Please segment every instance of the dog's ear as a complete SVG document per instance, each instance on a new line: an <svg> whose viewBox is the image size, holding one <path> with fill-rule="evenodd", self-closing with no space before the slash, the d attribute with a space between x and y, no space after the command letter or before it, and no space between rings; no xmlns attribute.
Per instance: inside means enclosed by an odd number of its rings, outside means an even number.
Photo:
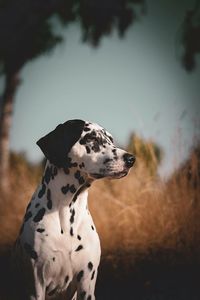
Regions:
<svg viewBox="0 0 200 300"><path fill-rule="evenodd" d="M54 130L37 141L37 144L40 148L44 154L47 159L56 166L60 168L66 166L67 164L67 155L71 149L73 145L77 142L80 137L84 127L85 123L84 121L80 120L70 120L66 122L57 126Z"/></svg>

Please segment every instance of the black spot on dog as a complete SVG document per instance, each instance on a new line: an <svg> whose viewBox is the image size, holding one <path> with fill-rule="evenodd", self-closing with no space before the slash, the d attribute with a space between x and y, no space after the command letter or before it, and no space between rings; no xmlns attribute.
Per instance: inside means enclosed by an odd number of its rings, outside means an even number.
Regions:
<svg viewBox="0 0 200 300"><path fill-rule="evenodd" d="M73 163L71 158L69 157L68 156L66 162L65 167L68 168L76 167L79 165L75 162Z"/></svg>
<svg viewBox="0 0 200 300"><path fill-rule="evenodd" d="M83 249L83 246L81 245L79 245L76 249L75 251L77 252Z"/></svg>
<svg viewBox="0 0 200 300"><path fill-rule="evenodd" d="M52 175L52 165L50 168L48 165L45 171L44 179L47 184L49 183Z"/></svg>
<svg viewBox="0 0 200 300"><path fill-rule="evenodd" d="M70 220L71 225L74 221L75 211L76 210L72 209Z"/></svg>
<svg viewBox="0 0 200 300"><path fill-rule="evenodd" d="M95 275L95 269L92 273L91 280L93 280Z"/></svg>
<svg viewBox="0 0 200 300"><path fill-rule="evenodd" d="M30 211L26 213L24 217L24 221L27 222L32 216L32 212Z"/></svg>
<svg viewBox="0 0 200 300"><path fill-rule="evenodd" d="M43 182L42 187L38 194L38 198L42 198L46 191L46 186Z"/></svg>
<svg viewBox="0 0 200 300"><path fill-rule="evenodd" d="M52 296L56 293L57 289L57 287L55 288L47 294L49 295L47 296Z"/></svg>
<svg viewBox="0 0 200 300"><path fill-rule="evenodd" d="M115 147L112 151L114 155L114 159L117 160L117 149Z"/></svg>
<svg viewBox="0 0 200 300"><path fill-rule="evenodd" d="M86 292L84 291L82 291L80 295L81 299L84 299L86 295Z"/></svg>
<svg viewBox="0 0 200 300"><path fill-rule="evenodd" d="M88 269L91 271L93 269L93 265L92 262L89 262L88 265Z"/></svg>
<svg viewBox="0 0 200 300"><path fill-rule="evenodd" d="M79 283L84 274L84 271L82 270L78 273L77 278L77 280Z"/></svg>
<svg viewBox="0 0 200 300"><path fill-rule="evenodd" d="M91 296L90 294L87 298L87 300L91 300Z"/></svg>
<svg viewBox="0 0 200 300"><path fill-rule="evenodd" d="M67 168L63 168L64 173L65 173L67 176L70 172L69 168L65 167Z"/></svg>
<svg viewBox="0 0 200 300"><path fill-rule="evenodd" d="M79 166L81 169L85 167L84 162L82 162Z"/></svg>
<svg viewBox="0 0 200 300"><path fill-rule="evenodd" d="M39 207L40 205L40 203L36 203L35 208Z"/></svg>
<svg viewBox="0 0 200 300"><path fill-rule="evenodd" d="M53 257L52 260L55 261L55 257Z"/></svg>
<svg viewBox="0 0 200 300"><path fill-rule="evenodd" d="M91 225L92 230L95 230L93 225Z"/></svg>
<svg viewBox="0 0 200 300"><path fill-rule="evenodd" d="M91 151L89 146L84 147L86 148L86 152L89 154Z"/></svg>
<svg viewBox="0 0 200 300"><path fill-rule="evenodd" d="M85 184L80 187L74 196L72 201L75 203L80 193L81 193L87 188L91 186L91 184L86 182Z"/></svg>
<svg viewBox="0 0 200 300"><path fill-rule="evenodd" d="M63 229L61 229L61 234L63 234Z"/></svg>
<svg viewBox="0 0 200 300"><path fill-rule="evenodd" d="M80 171L78 170L77 170L74 176L79 182L79 184L83 184L85 180L84 179L81 175Z"/></svg>
<svg viewBox="0 0 200 300"><path fill-rule="evenodd" d="M86 143L84 139L80 139L79 142L82 146L83 145Z"/></svg>
<svg viewBox="0 0 200 300"><path fill-rule="evenodd" d="M78 180L81 176L81 174L79 170L78 169L74 175L74 177Z"/></svg>
<svg viewBox="0 0 200 300"><path fill-rule="evenodd" d="M73 232L73 227L71 227L70 230L70 235L73 236L74 235Z"/></svg>
<svg viewBox="0 0 200 300"><path fill-rule="evenodd" d="M74 185L72 184L69 188L69 189L71 193L75 193L76 191L76 189Z"/></svg>
<svg viewBox="0 0 200 300"><path fill-rule="evenodd" d="M36 231L40 233L44 232L46 230L42 228L38 228Z"/></svg>
<svg viewBox="0 0 200 300"><path fill-rule="evenodd" d="M85 181L83 177L81 176L79 179L79 184L82 185Z"/></svg>
<svg viewBox="0 0 200 300"><path fill-rule="evenodd" d="M34 222L38 222L41 221L44 215L46 210L44 209L46 208L41 208L37 213L33 219Z"/></svg>
<svg viewBox="0 0 200 300"><path fill-rule="evenodd" d="M67 283L69 279L69 276L66 276L65 279L65 283Z"/></svg>
<svg viewBox="0 0 200 300"><path fill-rule="evenodd" d="M38 256L35 250L33 249L32 248L28 243L25 243L24 246L24 248L27 253L32 259L36 260L38 257Z"/></svg>
<svg viewBox="0 0 200 300"><path fill-rule="evenodd" d="M81 240L81 236L79 235L77 235L77 239L80 240Z"/></svg>
<svg viewBox="0 0 200 300"><path fill-rule="evenodd" d="M114 141L112 137L112 136L106 134L106 135L109 139L111 142L112 143L114 143Z"/></svg>
<svg viewBox="0 0 200 300"><path fill-rule="evenodd" d="M47 207L49 210L52 209L52 202L51 195L51 191L49 188L47 191L47 201L48 199L47 203Z"/></svg>
<svg viewBox="0 0 200 300"><path fill-rule="evenodd" d="M67 194L67 193L69 190L69 184L67 184L67 185L62 187L61 190L63 194Z"/></svg>

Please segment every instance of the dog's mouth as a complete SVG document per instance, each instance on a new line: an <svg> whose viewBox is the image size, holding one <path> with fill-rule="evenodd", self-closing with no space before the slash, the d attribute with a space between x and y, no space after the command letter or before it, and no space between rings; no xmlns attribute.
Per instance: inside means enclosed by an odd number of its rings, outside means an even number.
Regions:
<svg viewBox="0 0 200 300"><path fill-rule="evenodd" d="M98 173L94 173L90 174L91 177L95 179L107 178L112 179L119 179L124 177L128 174L129 170L128 168L121 171L117 172L116 171L110 172L109 172L105 170L106 171Z"/></svg>
<svg viewBox="0 0 200 300"><path fill-rule="evenodd" d="M127 169L128 170L124 170L120 172L115 172L112 174L107 176L108 178L113 179L119 179L124 177L128 174L129 170Z"/></svg>

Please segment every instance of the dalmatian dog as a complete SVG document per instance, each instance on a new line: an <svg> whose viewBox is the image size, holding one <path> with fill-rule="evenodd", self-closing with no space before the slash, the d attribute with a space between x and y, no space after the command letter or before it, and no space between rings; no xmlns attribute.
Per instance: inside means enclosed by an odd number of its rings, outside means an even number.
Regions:
<svg viewBox="0 0 200 300"><path fill-rule="evenodd" d="M58 294L65 292L65 299L90 300L95 300L94 291L101 251L98 235L87 205L88 189L94 180L102 178L118 179L127 175L135 160L134 156L115 146L111 135L103 128L96 124L81 120L71 120L59 125L55 129L39 140L37 144L41 149L47 160L42 180L28 205L16 244L14 252L26 281L24 287L26 294L24 299L37 300L42 300L53 298Z"/></svg>

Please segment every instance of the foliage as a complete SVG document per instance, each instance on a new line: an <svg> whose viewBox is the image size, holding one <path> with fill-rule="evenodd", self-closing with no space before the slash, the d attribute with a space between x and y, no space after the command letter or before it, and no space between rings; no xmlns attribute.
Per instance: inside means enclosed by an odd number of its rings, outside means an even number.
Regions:
<svg viewBox="0 0 200 300"><path fill-rule="evenodd" d="M182 27L183 29L182 37L182 41L181 41L184 48L184 52L183 54L182 61L184 66L187 71L193 71L196 65L196 55L200 53L200 1L196 0L195 3L194 7L186 12Z"/></svg>
<svg viewBox="0 0 200 300"><path fill-rule="evenodd" d="M62 40L61 36L54 32L53 23L49 21L52 16L56 15L63 25L65 26L72 22L79 22L81 26L83 35L83 40L97 46L102 36L111 32L113 28L117 28L120 35L123 36L126 30L136 19L136 15L135 5L144 5L143 0L83 0L79 1L75 0L54 0L50 1L20 0L1 1L0 6L0 62L2 66L2 71L7 74L11 74L19 71L26 62L50 50Z"/></svg>
<svg viewBox="0 0 200 300"><path fill-rule="evenodd" d="M40 55L48 52L55 46L62 41L62 36L54 32L54 25L50 20L52 16L57 16L63 26L67 26L71 22L75 22L79 23L82 31L82 38L84 42L87 42L94 46L98 45L102 36L110 34L115 27L121 37L124 35L128 27L136 21L139 15L138 11L138 7L142 8L140 12L144 13L145 9L145 0L71 0L49 0L45 1L25 0L0 0L0 63L1 69L4 73L9 74L19 71L26 62ZM193 70L195 66L195 58L196 54L200 53L200 25L199 21L200 9L200 5L197 0L194 7L186 12L182 27L182 33L181 42L184 49L183 62L184 67L189 71Z"/></svg>

